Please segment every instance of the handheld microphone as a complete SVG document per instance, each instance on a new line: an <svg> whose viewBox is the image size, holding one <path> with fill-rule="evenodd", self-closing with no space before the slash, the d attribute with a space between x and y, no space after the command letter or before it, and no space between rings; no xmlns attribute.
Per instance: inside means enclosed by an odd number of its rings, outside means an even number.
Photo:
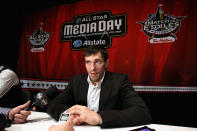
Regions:
<svg viewBox="0 0 197 131"><path fill-rule="evenodd" d="M0 66L0 98L2 98L11 88L19 83L19 80L15 72L3 66Z"/></svg>
<svg viewBox="0 0 197 131"><path fill-rule="evenodd" d="M5 86L3 87L1 87L0 90L0 98L1 98L9 91L11 87Z"/></svg>
<svg viewBox="0 0 197 131"><path fill-rule="evenodd" d="M54 86L52 86L48 88L45 92L43 91L37 93L34 97L34 101L31 105L24 109L25 110L29 111L30 110L34 107L38 106L39 107L43 109L47 106L50 100L54 98L57 94L57 88Z"/></svg>

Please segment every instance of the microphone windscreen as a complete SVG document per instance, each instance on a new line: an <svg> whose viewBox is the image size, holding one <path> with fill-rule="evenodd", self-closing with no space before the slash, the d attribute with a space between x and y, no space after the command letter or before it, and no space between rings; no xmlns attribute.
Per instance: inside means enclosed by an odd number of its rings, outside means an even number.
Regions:
<svg viewBox="0 0 197 131"><path fill-rule="evenodd" d="M16 73L9 69L5 69L4 71L3 69L0 73L0 98L4 96L11 88L19 83L19 80L17 75L16 74Z"/></svg>
<svg viewBox="0 0 197 131"><path fill-rule="evenodd" d="M57 93L57 88L54 86L52 86L48 88L45 93L46 93L47 97L51 99L54 97L55 97L55 96Z"/></svg>

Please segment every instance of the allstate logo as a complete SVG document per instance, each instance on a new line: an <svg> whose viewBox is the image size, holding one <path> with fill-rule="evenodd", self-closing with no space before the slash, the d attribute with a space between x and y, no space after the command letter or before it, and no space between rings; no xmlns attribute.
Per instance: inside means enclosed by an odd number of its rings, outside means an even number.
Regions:
<svg viewBox="0 0 197 131"><path fill-rule="evenodd" d="M80 40L76 40L73 42L73 46L76 48L80 48L78 47L82 46L82 41Z"/></svg>

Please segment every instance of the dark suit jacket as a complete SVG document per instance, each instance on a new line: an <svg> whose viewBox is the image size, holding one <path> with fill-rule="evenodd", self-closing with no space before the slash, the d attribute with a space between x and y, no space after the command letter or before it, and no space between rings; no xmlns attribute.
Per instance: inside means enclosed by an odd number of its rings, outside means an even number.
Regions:
<svg viewBox="0 0 197 131"><path fill-rule="evenodd" d="M103 81L101 87L99 106L99 112L97 112L101 115L102 121L101 128L107 127L130 126L146 124L150 123L151 119L148 109L144 102L141 98L134 90L134 89L128 79L127 75L114 73L106 71L104 80ZM79 75L74 77L68 85L66 89L53 100L49 105L47 109L47 112L52 115L51 116L57 120L58 120L61 113L70 107L77 104L87 106L87 94L89 85L88 84L87 79L88 75L86 74L82 74L84 75Z"/></svg>

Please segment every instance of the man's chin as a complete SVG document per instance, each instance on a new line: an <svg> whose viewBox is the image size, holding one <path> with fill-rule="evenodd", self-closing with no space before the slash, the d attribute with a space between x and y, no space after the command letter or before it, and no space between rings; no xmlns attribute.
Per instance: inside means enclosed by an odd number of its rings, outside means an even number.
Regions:
<svg viewBox="0 0 197 131"><path fill-rule="evenodd" d="M95 77L91 77L90 80L93 82L97 82L98 80L99 79Z"/></svg>

